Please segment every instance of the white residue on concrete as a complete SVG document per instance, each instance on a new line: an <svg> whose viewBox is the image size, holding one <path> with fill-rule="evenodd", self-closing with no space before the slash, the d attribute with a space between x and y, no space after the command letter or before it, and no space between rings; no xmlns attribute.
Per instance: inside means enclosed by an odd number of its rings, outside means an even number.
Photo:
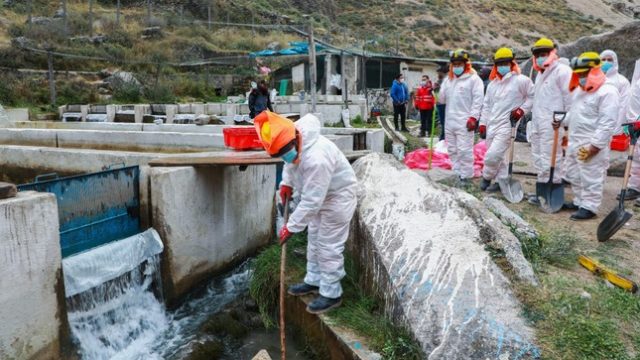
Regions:
<svg viewBox="0 0 640 360"><path fill-rule="evenodd" d="M359 196L359 224L366 229L383 265L372 270L387 272L391 283L384 286L394 294L386 300L393 303L391 307L399 307L411 329L431 359L449 359L465 355L474 358L469 352L482 352L490 358L509 350L537 352L531 342L534 334L519 316L520 309L509 288L508 281L491 259L483 244L478 226L461 205L462 202L478 201L471 195L433 184L387 157L375 154L362 159L354 165L361 185ZM397 314L397 308L388 310ZM379 280L386 277L378 275Z"/></svg>

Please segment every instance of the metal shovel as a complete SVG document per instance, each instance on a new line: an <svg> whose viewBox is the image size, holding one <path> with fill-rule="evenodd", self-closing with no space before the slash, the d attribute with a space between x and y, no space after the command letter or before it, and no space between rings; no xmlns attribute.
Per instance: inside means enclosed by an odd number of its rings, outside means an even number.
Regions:
<svg viewBox="0 0 640 360"><path fill-rule="evenodd" d="M509 202L514 203L519 203L524 197L524 192L521 183L517 180L512 177L513 167L514 148L514 144L516 136L517 128L517 121L511 120L511 129L512 129L509 159L508 176L506 179L499 179L498 182L501 191L503 195Z"/></svg>
<svg viewBox="0 0 640 360"><path fill-rule="evenodd" d="M562 209L564 202L564 185L561 183L557 184L553 182L555 170L557 150L559 134L559 129L554 129L554 138L552 147L550 171L550 176L547 183L536 182L536 193L540 202L541 207L545 213L555 213ZM554 122L562 122L566 116L566 112L554 112L553 117Z"/></svg>
<svg viewBox="0 0 640 360"><path fill-rule="evenodd" d="M632 145L630 148L626 165L618 207L611 211L602 221L599 225L597 231L597 238L599 242L604 242L608 240L632 217L632 213L625 210L624 205L625 196L627 191L628 182L638 135L634 130L630 131Z"/></svg>

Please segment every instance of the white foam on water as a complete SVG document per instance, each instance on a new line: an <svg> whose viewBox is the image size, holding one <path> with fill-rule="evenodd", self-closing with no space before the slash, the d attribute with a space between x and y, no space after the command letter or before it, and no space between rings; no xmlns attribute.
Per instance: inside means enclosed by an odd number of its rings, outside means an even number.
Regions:
<svg viewBox="0 0 640 360"><path fill-rule="evenodd" d="M182 306L171 312L167 311L162 301L154 295L154 287L157 293L162 293L156 288L161 285L159 268L161 256L155 255L145 260L142 265L125 275L67 299L68 315L72 335L81 359L101 360L105 359L138 360L172 359L181 358L188 353L192 341L196 340L200 325L211 315L219 311L227 304L248 290L250 268L246 262L224 277L215 279L201 292L187 299ZM89 251L85 260L91 262L91 256Z"/></svg>

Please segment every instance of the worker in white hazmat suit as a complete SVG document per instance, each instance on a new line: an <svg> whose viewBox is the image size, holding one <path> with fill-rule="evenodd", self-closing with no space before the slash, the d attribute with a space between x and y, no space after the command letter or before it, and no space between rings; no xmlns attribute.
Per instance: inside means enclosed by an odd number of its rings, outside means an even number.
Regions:
<svg viewBox="0 0 640 360"><path fill-rule="evenodd" d="M529 135L538 182L545 183L549 181L552 146L554 137L554 130L552 126L554 112L568 112L571 100L569 88L572 72L570 67L560 62L556 52L555 44L550 39L540 38L532 48L532 66L538 73L535 80L532 113L532 120ZM553 182L562 183L562 161L557 161ZM557 159L562 159L562 146L558 144L556 153ZM529 198L530 203L539 205L538 194ZM564 129L560 129L560 139Z"/></svg>
<svg viewBox="0 0 640 360"><path fill-rule="evenodd" d="M281 157L285 162L282 181L280 185L280 194L282 198L290 197L294 189L300 194L300 201L279 234L281 245L293 235L308 228L307 271L303 283L291 286L288 291L290 295L297 296L319 292L319 296L307 306L307 311L316 314L325 312L340 305L342 294L341 280L345 275L343 254L351 220L356 207L356 176L347 159L335 144L320 134L321 126L319 121L314 115L308 114L295 123L276 114L267 111L255 118L255 125L267 152L273 156Z"/></svg>
<svg viewBox="0 0 640 360"><path fill-rule="evenodd" d="M586 220L595 217L602 200L603 188L609 161L609 146L619 115L619 94L616 88L608 81L600 66L601 62L598 52L587 52L572 60L573 73L569 88L572 93L572 104L563 124L559 122L554 122L552 127L557 128L563 125L569 127L569 139L566 163L567 168L566 175L571 183L574 196L573 204L566 204L566 208L578 209L571 216L571 220Z"/></svg>
<svg viewBox="0 0 640 360"><path fill-rule="evenodd" d="M483 82L472 67L468 53L464 50L460 49L451 52L450 59L450 68L448 76L441 86L438 103L446 105L446 112L445 135L448 153L453 165L453 170L459 178L461 185L467 185L474 174L474 156L473 152L474 136L480 116L484 94L484 87Z"/></svg>
<svg viewBox="0 0 640 360"><path fill-rule="evenodd" d="M508 177L508 164L507 153L511 143L511 122L517 123L531 109L533 98L533 83L528 77L521 75L512 50L507 48L501 48L494 54L494 66L490 75L490 83L487 88L481 114L479 131L481 138L486 138L487 151L485 155L480 189L484 191L499 191L498 183L490 184L493 179L503 179Z"/></svg>
<svg viewBox="0 0 640 360"><path fill-rule="evenodd" d="M640 131L640 81L636 81L632 86L630 92L630 97L627 112L625 118L626 120L622 123L633 123L632 129L627 129L627 134L631 131ZM625 195L625 200L634 200L640 198L640 146L636 146L628 184L628 189ZM640 200L636 200L635 206L640 206Z"/></svg>
<svg viewBox="0 0 640 360"><path fill-rule="evenodd" d="M626 122L626 116L630 95L630 88L631 86L629 80L623 75L619 73L619 68L617 54L611 50L606 50L599 54L602 62L601 67L607 78L607 81L613 85L618 90L620 98L619 103L619 110L617 120L617 125L614 130L614 134L622 134L622 124Z"/></svg>

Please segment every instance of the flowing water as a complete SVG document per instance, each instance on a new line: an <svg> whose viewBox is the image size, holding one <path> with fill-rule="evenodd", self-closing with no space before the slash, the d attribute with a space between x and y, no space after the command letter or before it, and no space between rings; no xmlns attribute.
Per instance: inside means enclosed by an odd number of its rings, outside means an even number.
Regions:
<svg viewBox="0 0 640 360"><path fill-rule="evenodd" d="M125 275L90 290L67 299L69 320L73 337L81 358L94 360L113 359L184 359L190 352L193 344L202 340L203 336L199 331L201 324L235 299L247 293L251 271L249 262L244 264L225 275L214 279L202 290L187 298L181 306L173 311L167 311L157 295L161 282L159 278L159 254L149 259L138 268ZM275 359L278 355L279 341L276 330L271 332L261 331L254 331L244 340L244 344L239 348L225 351L225 359L250 359L259 349L266 348ZM305 359L296 353L294 345L289 344L291 359Z"/></svg>

